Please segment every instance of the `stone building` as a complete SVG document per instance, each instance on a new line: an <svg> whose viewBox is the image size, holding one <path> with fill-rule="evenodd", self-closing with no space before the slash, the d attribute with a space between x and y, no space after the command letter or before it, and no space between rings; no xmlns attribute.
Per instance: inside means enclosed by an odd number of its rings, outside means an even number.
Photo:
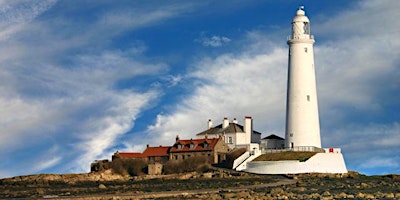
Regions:
<svg viewBox="0 0 400 200"><path fill-rule="evenodd" d="M214 138L209 138L206 136L202 139L198 139L182 140L177 136L175 144L171 147L170 152L170 160L184 160L192 157L201 156L206 156L210 163L220 163L226 159L226 155L230 150L229 146L223 141L222 137Z"/></svg>

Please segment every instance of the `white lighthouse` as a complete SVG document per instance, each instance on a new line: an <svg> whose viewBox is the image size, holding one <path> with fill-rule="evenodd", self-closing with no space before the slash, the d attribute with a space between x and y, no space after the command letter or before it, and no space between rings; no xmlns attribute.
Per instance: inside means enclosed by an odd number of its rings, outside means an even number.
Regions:
<svg viewBox="0 0 400 200"><path fill-rule="evenodd" d="M270 154L280 153L283 151L294 151L292 152L303 151L314 152L316 153L305 161L295 160L289 160L283 157L275 161L254 161L242 160L242 156L233 162L246 163L243 171L260 174L289 174L312 173L348 173L343 156L340 148L321 148L321 143L319 121L316 85L313 50L314 39L310 32L310 22L305 13L303 5L297 11L292 23L292 33L287 42L289 46L289 61L287 93L286 134L285 145L287 149L284 150L280 149L276 150L272 149L263 152L268 158Z"/></svg>
<svg viewBox="0 0 400 200"><path fill-rule="evenodd" d="M287 95L286 121L285 144L286 148L305 147L316 147L321 148L320 130L319 121L318 108L315 73L313 45L315 41L310 31L310 22L308 18L305 14L304 7L300 6L292 22L292 33L289 37L287 43L289 47Z"/></svg>

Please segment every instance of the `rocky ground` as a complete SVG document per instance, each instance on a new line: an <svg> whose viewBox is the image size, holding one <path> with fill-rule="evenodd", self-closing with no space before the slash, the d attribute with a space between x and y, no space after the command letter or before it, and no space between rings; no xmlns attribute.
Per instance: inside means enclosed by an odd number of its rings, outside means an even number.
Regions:
<svg viewBox="0 0 400 200"><path fill-rule="evenodd" d="M400 199L400 175L366 176L353 172L342 175L320 174L285 175L258 175L219 169L215 169L206 173L189 173L173 175L131 177L112 174L110 170L102 173L55 175L54 174L21 176L0 180L0 198L43 198L54 199L61 198L66 199L70 198L77 199L345 199Z"/></svg>

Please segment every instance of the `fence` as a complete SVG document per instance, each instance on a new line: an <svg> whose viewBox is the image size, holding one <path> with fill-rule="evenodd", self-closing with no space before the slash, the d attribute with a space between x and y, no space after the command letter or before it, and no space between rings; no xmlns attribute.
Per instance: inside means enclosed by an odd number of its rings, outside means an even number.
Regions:
<svg viewBox="0 0 400 200"><path fill-rule="evenodd" d="M262 153L272 153L287 152L291 151L300 152L315 152L324 153L325 151L324 149L312 146L297 146L292 148L278 149L264 149L263 148Z"/></svg>

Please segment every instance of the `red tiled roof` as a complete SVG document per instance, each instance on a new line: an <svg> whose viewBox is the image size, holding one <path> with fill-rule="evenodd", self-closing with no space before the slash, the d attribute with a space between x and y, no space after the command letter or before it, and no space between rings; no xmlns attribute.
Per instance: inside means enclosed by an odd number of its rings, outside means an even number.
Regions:
<svg viewBox="0 0 400 200"><path fill-rule="evenodd" d="M123 158L139 158L143 157L142 153L136 152L118 152L118 155Z"/></svg>
<svg viewBox="0 0 400 200"><path fill-rule="evenodd" d="M202 139L182 140L177 140L173 147L171 148L170 152L184 152L203 151L209 151L213 150L220 138L211 138L207 139ZM179 150L178 145L182 145L182 149L181 147ZM193 146L191 149L191 144L193 144ZM208 144L207 146L204 144Z"/></svg>
<svg viewBox="0 0 400 200"><path fill-rule="evenodd" d="M142 154L142 155L147 157L154 156L160 157L161 156L169 156L169 149L172 147L168 146L160 146L158 147L147 147L143 153Z"/></svg>

